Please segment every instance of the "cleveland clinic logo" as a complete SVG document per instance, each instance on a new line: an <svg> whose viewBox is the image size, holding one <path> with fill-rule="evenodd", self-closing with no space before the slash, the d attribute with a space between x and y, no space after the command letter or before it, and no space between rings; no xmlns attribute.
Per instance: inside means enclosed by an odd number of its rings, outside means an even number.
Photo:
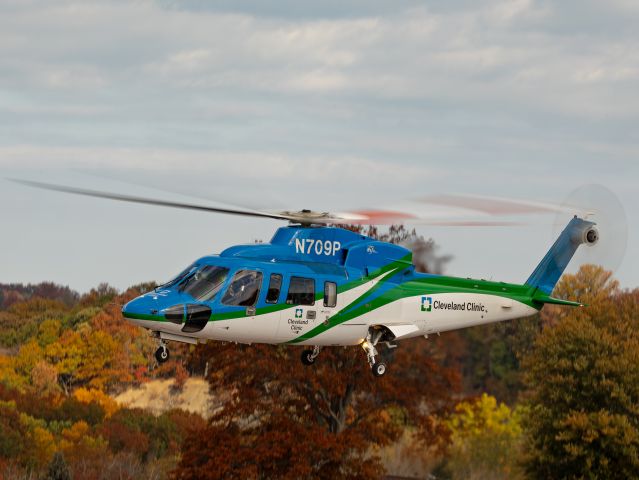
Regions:
<svg viewBox="0 0 639 480"><path fill-rule="evenodd" d="M433 305L432 297L423 296L422 298L421 296L421 311L426 312L430 312L432 309L432 303Z"/></svg>

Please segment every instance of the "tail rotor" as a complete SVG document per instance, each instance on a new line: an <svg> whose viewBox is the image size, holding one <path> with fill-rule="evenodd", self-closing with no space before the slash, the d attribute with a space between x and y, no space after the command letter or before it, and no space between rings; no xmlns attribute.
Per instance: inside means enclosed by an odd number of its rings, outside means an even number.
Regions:
<svg viewBox="0 0 639 480"><path fill-rule="evenodd" d="M553 228L553 239L556 238L572 217L576 216L596 224L593 228L587 231L583 240L583 246L575 253L572 264L578 266L585 264L601 265L604 269L615 272L621 264L625 255L628 234L626 214L622 204L616 195L610 189L598 184L589 184L578 188L571 192L564 201L555 216Z"/></svg>

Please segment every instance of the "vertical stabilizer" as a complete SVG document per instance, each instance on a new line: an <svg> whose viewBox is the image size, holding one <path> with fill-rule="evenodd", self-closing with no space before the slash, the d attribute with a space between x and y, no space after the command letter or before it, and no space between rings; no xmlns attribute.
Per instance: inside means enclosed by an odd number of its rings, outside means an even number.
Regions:
<svg viewBox="0 0 639 480"><path fill-rule="evenodd" d="M551 293L577 249L581 244L594 245L597 241L599 236L598 232L594 227L595 223L587 221L575 216L568 224L539 264L525 283L525 284L536 288L549 295Z"/></svg>

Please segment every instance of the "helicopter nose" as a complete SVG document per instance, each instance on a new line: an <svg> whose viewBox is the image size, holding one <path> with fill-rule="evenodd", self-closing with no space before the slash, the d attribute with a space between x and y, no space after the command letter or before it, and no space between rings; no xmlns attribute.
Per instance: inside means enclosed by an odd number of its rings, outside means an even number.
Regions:
<svg viewBox="0 0 639 480"><path fill-rule="evenodd" d="M131 320L155 320L159 310L157 304L156 306L157 301L145 295L143 295L132 300L123 306L122 313L125 318Z"/></svg>

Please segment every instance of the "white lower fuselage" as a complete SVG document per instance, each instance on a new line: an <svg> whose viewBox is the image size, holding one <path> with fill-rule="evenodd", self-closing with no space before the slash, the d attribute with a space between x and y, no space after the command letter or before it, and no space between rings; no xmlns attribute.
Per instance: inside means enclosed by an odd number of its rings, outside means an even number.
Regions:
<svg viewBox="0 0 639 480"><path fill-rule="evenodd" d="M321 346L356 345L364 341L370 326L385 326L395 334L396 339L408 338L534 315L537 310L521 302L496 295L476 293L446 293L429 295L428 305L423 305L423 295L402 298L369 311L363 306L364 310L360 315L333 326L310 338L300 339L323 323L330 322L332 317L361 293L357 288L339 295L337 304L335 308L324 307L320 301L311 306L293 306L274 312L232 319L211 321L199 332L187 335L181 331L181 325L171 323L146 320L132 320L135 324L160 333L162 337L172 340L195 342L207 340L230 341L244 343L263 343L278 344L291 342L300 345L317 345ZM372 285L361 285L362 290Z"/></svg>

